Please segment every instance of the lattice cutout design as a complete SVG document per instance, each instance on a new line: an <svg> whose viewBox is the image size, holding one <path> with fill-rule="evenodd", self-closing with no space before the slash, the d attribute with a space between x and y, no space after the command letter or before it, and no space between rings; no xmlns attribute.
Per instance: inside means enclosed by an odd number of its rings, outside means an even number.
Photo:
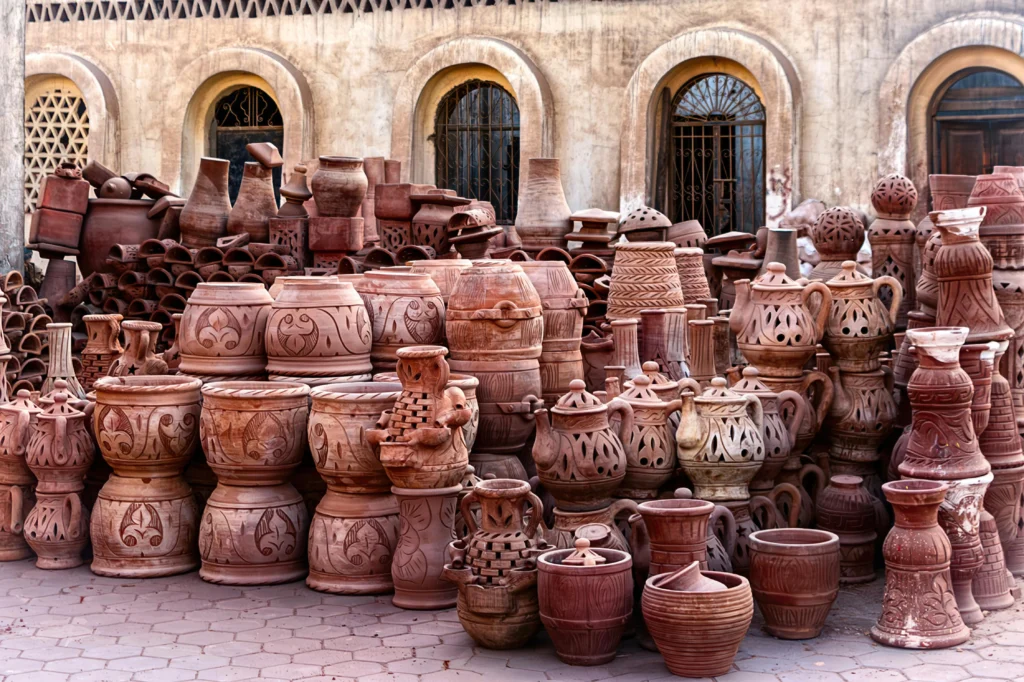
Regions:
<svg viewBox="0 0 1024 682"><path fill-rule="evenodd" d="M44 91L38 95L25 113L24 204L26 212L34 211L43 179L57 168L61 161L68 160L84 167L88 154L89 118L85 100L72 86L61 86Z"/></svg>

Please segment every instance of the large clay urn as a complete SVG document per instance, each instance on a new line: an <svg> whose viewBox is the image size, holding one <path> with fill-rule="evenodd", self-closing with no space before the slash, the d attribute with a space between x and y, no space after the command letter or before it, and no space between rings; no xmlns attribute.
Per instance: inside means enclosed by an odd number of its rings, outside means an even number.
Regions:
<svg viewBox="0 0 1024 682"><path fill-rule="evenodd" d="M832 605L838 595L840 578L840 542L838 536L828 531L799 528L780 528L757 531L749 535L750 562L750 585L765 621L764 630L779 639L811 639L820 634Z"/></svg>
<svg viewBox="0 0 1024 682"><path fill-rule="evenodd" d="M350 283L323 277L282 277L276 283L283 280L283 287L275 299L266 322L267 371L270 375L303 380L307 378L320 384L327 378L367 374L373 369L370 361L372 329L367 311L362 299Z"/></svg>
<svg viewBox="0 0 1024 682"><path fill-rule="evenodd" d="M749 483L753 479L765 458L763 408L758 397L750 393L743 395L730 391L724 378L716 377L700 397L688 392L683 394L679 429L676 434L680 467L694 483L694 493L697 498L714 501L745 500L749 498Z"/></svg>
<svg viewBox="0 0 1024 682"><path fill-rule="evenodd" d="M641 310L656 308L677 309L685 305L674 254L675 244L671 242L627 242L615 244L615 254L608 296L607 319L612 320L639 318Z"/></svg>
<svg viewBox="0 0 1024 682"><path fill-rule="evenodd" d="M607 507L625 477L627 461L623 443L633 427L633 408L621 398L613 398L606 404L586 390L583 380L574 380L570 385L570 391L551 408L550 417L547 408L535 411L537 431L532 453L540 482L555 500L557 508L564 511L589 511ZM613 414L619 417L618 428L611 424Z"/></svg>
<svg viewBox="0 0 1024 682"><path fill-rule="evenodd" d="M840 583L847 584L869 582L875 579L874 559L877 536L875 506L878 501L865 488L861 477L846 475L834 475L826 488L819 493L816 502L816 518L818 529L835 533L839 537L840 557Z"/></svg>
<svg viewBox="0 0 1024 682"><path fill-rule="evenodd" d="M817 344L823 336L832 305L832 294L823 282L802 283L787 276L782 263L769 263L766 272L752 282L743 279L736 282L736 300L729 318L730 328L736 334L738 347L749 363L757 367L763 377L799 377L807 361L815 355ZM817 293L821 298L816 309L811 307L811 296Z"/></svg>
<svg viewBox="0 0 1024 682"><path fill-rule="evenodd" d="M638 511L646 530L650 554L649 574L653 575L675 571L697 560L703 569L707 569L707 547L708 523L715 506L712 502L690 499L660 499L644 501L638 505Z"/></svg>
<svg viewBox="0 0 1024 682"><path fill-rule="evenodd" d="M113 472L101 490L92 509L91 528L94 573L115 577L138 578L166 576L194 570L199 564L196 546L199 512L191 490L182 475L199 444L200 381L194 378L159 376L129 376L99 379L96 386L96 406L93 417L97 445Z"/></svg>
<svg viewBox="0 0 1024 682"><path fill-rule="evenodd" d="M161 354L156 354L156 346L163 328L160 323L140 320L127 320L121 325L126 341L124 352L109 365L109 375L116 377L132 376L165 375L168 371L168 367Z"/></svg>
<svg viewBox="0 0 1024 682"><path fill-rule="evenodd" d="M641 374L633 379L632 385L619 397L631 406L633 413L633 427L624 433L623 444L627 455L626 476L618 493L620 497L635 499L652 499L657 497L660 489L674 474L676 466L676 447L673 429L669 425L669 417L679 410L682 402L678 397L666 403L653 389L649 375ZM692 390L699 390L699 386L690 379Z"/></svg>
<svg viewBox="0 0 1024 682"><path fill-rule="evenodd" d="M892 371L887 367L868 372L845 372L833 366L830 370L834 392L827 428L830 439L828 458L833 472L864 476L870 489L877 490L880 483L878 479L878 464L880 447L895 427L898 414L898 409L893 398L894 382Z"/></svg>
<svg viewBox="0 0 1024 682"><path fill-rule="evenodd" d="M357 215L367 191L368 180L363 168L363 160L355 157L320 156L317 170L312 176L310 186L319 216L349 218Z"/></svg>
<svg viewBox="0 0 1024 682"><path fill-rule="evenodd" d="M891 346L897 311L902 301L902 290L898 281L890 276L884 276L872 279L858 272L856 262L849 260L843 262L841 272L826 283L832 294L832 303L822 343L833 356L839 369L845 372L870 372L878 370L880 354ZM884 286L891 289L890 303L887 309L879 297L879 292Z"/></svg>
<svg viewBox="0 0 1024 682"><path fill-rule="evenodd" d="M850 208L841 206L836 206L826 210L819 215L810 231L810 235L820 256L820 260L814 267L809 278L813 280L828 281L842 272L844 261L855 261L864 241L864 227L857 212Z"/></svg>
<svg viewBox="0 0 1024 682"><path fill-rule="evenodd" d="M34 488L37 480L26 463L25 455L31 435L34 430L36 417L42 410L31 400L28 390L20 390L14 400L0 406L0 561L12 561L32 557L32 552L25 540L23 533L24 522L35 502Z"/></svg>
<svg viewBox="0 0 1024 682"><path fill-rule="evenodd" d="M492 479L478 482L460 501L459 509L469 534L450 545L451 564L446 564L442 576L459 587L458 616L465 630L479 645L489 649L513 649L523 647L540 628L536 560L543 542L538 536L538 525L543 515L543 505L526 482L507 479ZM479 504L479 511L474 514L474 504Z"/></svg>
<svg viewBox="0 0 1024 682"><path fill-rule="evenodd" d="M269 219L277 216L278 208L273 186L273 169L256 162L245 162L238 194L228 217L226 228L228 234L248 234L253 242L269 243Z"/></svg>
<svg viewBox="0 0 1024 682"><path fill-rule="evenodd" d="M190 296L182 316L179 339L181 362L179 369L182 373L206 377L262 377L267 363L265 340L266 325L273 301L262 283L213 283L205 282L199 284Z"/></svg>
<svg viewBox="0 0 1024 682"><path fill-rule="evenodd" d="M305 582L311 589L336 594L387 594L394 590L391 572L393 559L398 540L399 520L399 507L397 498L389 492L374 494L357 494L345 492L329 483L327 492L317 505L310 524L308 546L309 574Z"/></svg>
<svg viewBox="0 0 1024 682"><path fill-rule="evenodd" d="M876 278L887 276L893 277L902 286L903 300L897 309L896 326L903 329L906 325L907 314L915 305L914 253L916 241L916 226L909 219L917 204L918 197L917 190L909 179L897 172L881 178L872 190L871 201L877 215L867 232L872 251L872 275ZM883 304L888 308L892 297L891 293L882 291L881 296Z"/></svg>
<svg viewBox="0 0 1024 682"><path fill-rule="evenodd" d="M463 488L460 484L449 488L427 489L408 489L393 487L392 492L399 500L399 538L392 564L392 577L394 585L393 605L402 609L425 610L445 609L455 607L459 598L457 586L441 577L444 566L451 562L449 545L455 539L454 530L458 495Z"/></svg>
<svg viewBox="0 0 1024 682"><path fill-rule="evenodd" d="M461 273L472 266L474 262L464 259L452 258L450 259L426 260L411 261L410 266L410 272L418 274L427 274L439 288L443 302L447 307L449 298Z"/></svg>
<svg viewBox="0 0 1024 682"><path fill-rule="evenodd" d="M372 328L371 361L376 371L394 370L397 360L397 350L403 346L437 344L444 338L445 308L439 288L428 275L386 270L370 271L354 285L369 311Z"/></svg>
<svg viewBox="0 0 1024 682"><path fill-rule="evenodd" d="M192 190L179 218L179 226L182 244L188 248L214 247L217 240L226 234L228 217L231 210L231 205L228 190L228 180L230 161L222 159L202 157Z"/></svg>
<svg viewBox="0 0 1024 682"><path fill-rule="evenodd" d="M886 586L879 620L871 630L872 639L887 646L927 649L957 646L970 639L970 631L961 618L951 586L950 566L951 546L946 534L938 525L938 512L949 486L941 481L901 480L883 484L883 492L895 511L895 525L886 538L883 549L886 565Z"/></svg>
<svg viewBox="0 0 1024 682"><path fill-rule="evenodd" d="M573 231L572 213L566 201L560 177L559 158L532 158L528 160L526 179L521 188L519 196L519 209L516 214L515 229L522 241L522 248L528 252L535 253L547 247L562 247L565 242L565 235Z"/></svg>
<svg viewBox="0 0 1024 682"><path fill-rule="evenodd" d="M633 612L633 596L632 559L629 553L613 549L592 547L588 538L578 538L574 549L561 549L543 553L538 560L538 595L540 603L540 615L560 660L571 665L590 666L607 664L615 658L622 635Z"/></svg>

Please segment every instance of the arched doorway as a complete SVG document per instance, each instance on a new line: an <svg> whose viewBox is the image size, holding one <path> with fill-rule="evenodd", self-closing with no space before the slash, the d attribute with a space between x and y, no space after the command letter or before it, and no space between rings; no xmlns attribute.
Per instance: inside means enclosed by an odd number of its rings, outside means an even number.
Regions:
<svg viewBox="0 0 1024 682"><path fill-rule="evenodd" d="M28 84L25 95L24 208L27 213L35 209L42 180L55 170L62 160L74 161L79 167L84 167L88 159L89 116L85 100L77 86L70 79L60 76L48 76L39 78Z"/></svg>
<svg viewBox="0 0 1024 682"><path fill-rule="evenodd" d="M675 222L698 220L710 236L731 231L753 232L765 223L765 108L754 90L740 79L725 73L709 73L694 77L683 85L664 109L666 113L662 135L665 191L656 193L664 206L659 207Z"/></svg>
<svg viewBox="0 0 1024 682"><path fill-rule="evenodd" d="M990 173L995 165L1024 166L1024 86L1014 77L1002 71L985 68L975 68L961 71L948 78L936 92L929 110L931 133L930 169L932 173L974 175Z"/></svg>
<svg viewBox="0 0 1024 682"><path fill-rule="evenodd" d="M514 224L518 197L520 134L518 105L510 93L497 83L474 78L458 85L442 97L436 112L433 137L435 148L435 181L438 187L454 190L461 196L490 202L494 206L498 224Z"/></svg>
<svg viewBox="0 0 1024 682"><path fill-rule="evenodd" d="M215 106L210 131L210 147L214 156L231 161L229 177L229 193L232 203L236 198L240 185L245 162L252 160L245 148L247 144L257 142L271 142L283 152L284 129L282 116L274 99L261 89L251 86L241 86L220 97ZM279 190L282 178L281 167L273 170L273 179L275 194L279 201Z"/></svg>

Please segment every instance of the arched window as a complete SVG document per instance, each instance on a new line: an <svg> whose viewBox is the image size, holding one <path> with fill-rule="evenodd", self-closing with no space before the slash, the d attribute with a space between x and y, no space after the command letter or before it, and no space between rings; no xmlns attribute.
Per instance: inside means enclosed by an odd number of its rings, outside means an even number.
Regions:
<svg viewBox="0 0 1024 682"><path fill-rule="evenodd" d="M716 73L697 76L684 84L669 103L666 93L666 115L663 139L667 147L665 177L658 180L667 182L666 191L657 193L663 210L673 222L698 220L710 236L734 230L752 232L765 223L765 157L764 152L765 110L755 91L743 81L726 74Z"/></svg>
<svg viewBox="0 0 1024 682"><path fill-rule="evenodd" d="M28 87L25 99L24 205L26 213L34 210L43 178L54 171L62 160L74 161L81 168L86 164L88 155L89 118L85 101L81 93L71 80L56 76L46 78Z"/></svg>
<svg viewBox="0 0 1024 682"><path fill-rule="evenodd" d="M471 80L457 86L445 95L438 106L434 127L435 159L435 181L438 187L454 190L461 196L490 202L494 206L499 224L514 223L517 204L519 176L519 110L514 98L497 83L480 80Z"/></svg>
<svg viewBox="0 0 1024 682"><path fill-rule="evenodd" d="M937 92L930 108L931 132L931 173L973 175L990 173L995 165L1024 166L1024 86L1015 78L1001 71L980 68L964 70L953 75Z"/></svg>
<svg viewBox="0 0 1024 682"><path fill-rule="evenodd" d="M236 198L240 185L245 162L253 160L245 149L247 144L255 142L272 142L283 152L283 120L275 100L262 90L251 86L243 86L221 97L215 107L211 135L213 156L231 161L229 177L229 194L233 203ZM273 169L274 190L277 197L281 181L281 167Z"/></svg>

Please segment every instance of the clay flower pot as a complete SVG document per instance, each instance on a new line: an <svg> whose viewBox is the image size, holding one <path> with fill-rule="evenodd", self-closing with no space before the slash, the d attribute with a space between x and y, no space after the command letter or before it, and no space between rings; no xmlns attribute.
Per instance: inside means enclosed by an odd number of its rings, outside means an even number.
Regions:
<svg viewBox="0 0 1024 682"><path fill-rule="evenodd" d="M192 190L179 218L179 226L182 244L189 248L198 248L215 245L217 239L225 235L231 206L228 191L228 178L230 161L216 158L203 157ZM124 243L133 243L128 239Z"/></svg>
<svg viewBox="0 0 1024 682"><path fill-rule="evenodd" d="M250 283L200 283L189 298L180 325L181 373L210 376L234 376L245 377L262 375L266 367L265 330L273 301L262 284Z"/></svg>
<svg viewBox="0 0 1024 682"><path fill-rule="evenodd" d="M838 594L840 575L840 542L838 536L826 531L798 528L780 528L754 532L749 537L751 587L765 620L764 628L769 634L784 639L806 639L817 637L823 628L829 611Z"/></svg>
<svg viewBox="0 0 1024 682"><path fill-rule="evenodd" d="M363 168L363 160L359 158L331 156L320 156L318 169L311 178L310 186L317 208L319 216L350 218L357 215L367 191L368 180Z"/></svg>
<svg viewBox="0 0 1024 682"><path fill-rule="evenodd" d="M687 247L674 249L674 255L682 293L685 301L693 302L712 297L704 265L704 251L700 248Z"/></svg>
<svg viewBox="0 0 1024 682"><path fill-rule="evenodd" d="M428 275L382 270L367 272L355 286L369 311L372 328L372 340L371 359L375 370L382 371L395 369L398 348L413 345L428 345L441 342L444 332L445 308L439 288Z"/></svg>
<svg viewBox="0 0 1024 682"><path fill-rule="evenodd" d="M820 530L832 532L839 538L840 552L840 583L847 584L869 582L875 579L874 559L877 536L875 505L878 501L866 490L859 476L835 475L825 489L819 493L816 502L817 525Z"/></svg>
<svg viewBox="0 0 1024 682"><path fill-rule="evenodd" d="M317 506L310 525L308 554L309 572L306 583L311 589L336 594L388 594L394 589L391 573L393 556L398 542L399 518L398 500L390 492L375 494L354 494L329 486L327 492Z"/></svg>
<svg viewBox="0 0 1024 682"><path fill-rule="evenodd" d="M452 487L436 489L406 489L393 487L392 492L398 499L400 507L399 518L400 522L399 539L392 563L392 576L395 590L392 602L396 607L417 610L435 610L455 607L458 599L458 590L455 585L441 577L444 565L450 563L449 544L455 539L454 528L458 494L463 489L461 484Z"/></svg>
<svg viewBox="0 0 1024 682"><path fill-rule="evenodd" d="M714 504L705 500L682 499L662 499L642 502L637 507L643 522L650 546L650 575L676 571L697 560L703 570L707 568L707 547L708 521L715 508Z"/></svg>

